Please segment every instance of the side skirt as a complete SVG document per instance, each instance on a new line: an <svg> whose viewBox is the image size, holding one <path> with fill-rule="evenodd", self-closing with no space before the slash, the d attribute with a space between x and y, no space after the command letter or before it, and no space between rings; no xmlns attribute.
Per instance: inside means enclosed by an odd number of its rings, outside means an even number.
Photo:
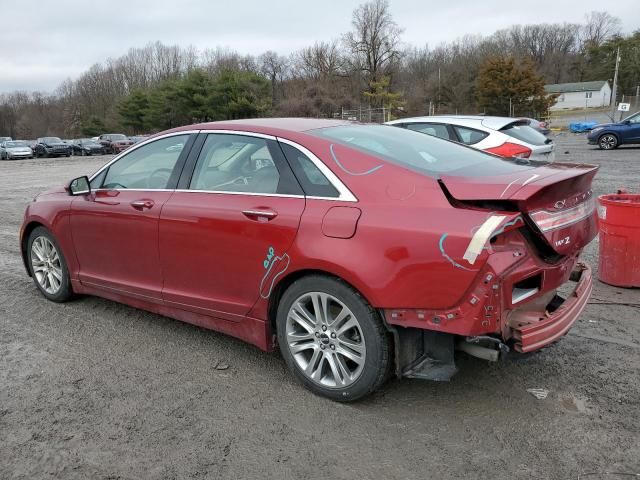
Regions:
<svg viewBox="0 0 640 480"><path fill-rule="evenodd" d="M83 284L76 280L72 280L73 291L78 294L92 295L127 305L131 307L147 311L208 329L220 332L240 339L256 346L262 350L267 351L273 350L273 346L268 336L268 324L263 320L247 316L240 321L231 321L190 311L174 306L170 306L166 304L142 299L142 298L129 296L123 293Z"/></svg>

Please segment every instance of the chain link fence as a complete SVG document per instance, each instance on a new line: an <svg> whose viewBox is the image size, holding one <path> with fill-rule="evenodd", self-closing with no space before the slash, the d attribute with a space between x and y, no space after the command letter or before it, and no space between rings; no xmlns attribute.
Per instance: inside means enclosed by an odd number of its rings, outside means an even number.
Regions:
<svg viewBox="0 0 640 480"><path fill-rule="evenodd" d="M357 109L341 109L341 111L333 114L334 118L369 123L383 123L391 120L391 113L390 109L382 107L383 108L377 108L361 107Z"/></svg>

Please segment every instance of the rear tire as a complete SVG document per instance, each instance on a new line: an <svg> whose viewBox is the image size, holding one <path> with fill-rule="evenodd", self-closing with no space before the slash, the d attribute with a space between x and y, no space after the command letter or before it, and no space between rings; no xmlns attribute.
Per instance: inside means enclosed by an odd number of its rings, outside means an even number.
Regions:
<svg viewBox="0 0 640 480"><path fill-rule="evenodd" d="M45 227L37 227L30 234L27 241L27 254L29 270L38 290L49 300L60 303L69 300L73 295L69 273L66 261L61 250L52 234Z"/></svg>
<svg viewBox="0 0 640 480"><path fill-rule="evenodd" d="M379 315L359 293L342 281L321 275L312 275L294 282L285 292L279 302L276 319L278 344L287 365L296 378L307 388L316 394L341 402L354 401L372 393L382 385L386 379L391 363L389 338Z"/></svg>
<svg viewBox="0 0 640 480"><path fill-rule="evenodd" d="M609 150L614 149L618 147L618 140L616 136L611 134L605 134L600 136L598 140L598 144L600 149Z"/></svg>

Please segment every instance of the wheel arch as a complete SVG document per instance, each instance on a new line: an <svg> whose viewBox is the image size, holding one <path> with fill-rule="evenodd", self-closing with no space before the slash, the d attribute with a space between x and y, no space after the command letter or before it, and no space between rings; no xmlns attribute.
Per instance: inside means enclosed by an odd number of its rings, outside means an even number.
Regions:
<svg viewBox="0 0 640 480"><path fill-rule="evenodd" d="M26 224L22 232L20 242L21 254L24 266L26 270L28 275L31 276L31 272L28 264L27 247L28 240L30 235L36 228L41 227L48 228L44 223L34 220L33 220Z"/></svg>
<svg viewBox="0 0 640 480"><path fill-rule="evenodd" d="M608 131L602 132L598 135L597 139L598 143L599 143L602 137L606 135L611 135L615 137L617 142L617 145L620 145L620 136L616 131L610 130Z"/></svg>
<svg viewBox="0 0 640 480"><path fill-rule="evenodd" d="M277 309L281 298L285 291L296 281L302 278L313 275L322 276L336 280L343 283L348 286L360 295L364 301L377 311L370 300L363 292L361 288L339 275L335 273L320 269L307 268L294 271L283 277L280 280L275 286L268 300L267 314L267 318L271 333L275 334L277 326L276 325Z"/></svg>

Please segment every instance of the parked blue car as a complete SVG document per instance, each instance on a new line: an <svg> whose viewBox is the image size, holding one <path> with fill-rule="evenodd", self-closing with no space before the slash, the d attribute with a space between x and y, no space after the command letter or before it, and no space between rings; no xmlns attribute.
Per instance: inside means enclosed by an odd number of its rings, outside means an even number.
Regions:
<svg viewBox="0 0 640 480"><path fill-rule="evenodd" d="M587 136L589 144L597 145L602 149L608 150L616 148L620 145L627 144L640 144L640 111L626 118L618 123L603 124L597 126L591 130Z"/></svg>

